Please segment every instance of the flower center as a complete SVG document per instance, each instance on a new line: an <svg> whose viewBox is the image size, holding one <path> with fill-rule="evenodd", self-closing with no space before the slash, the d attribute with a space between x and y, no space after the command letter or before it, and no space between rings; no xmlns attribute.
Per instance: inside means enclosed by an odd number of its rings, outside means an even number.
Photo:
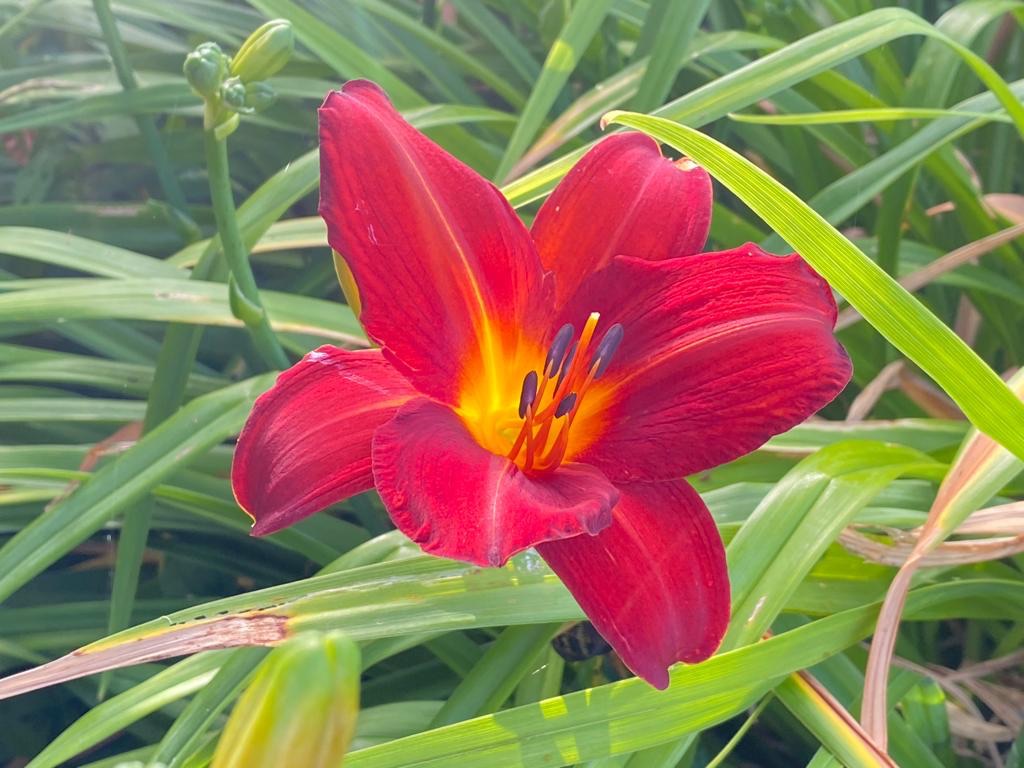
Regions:
<svg viewBox="0 0 1024 768"><path fill-rule="evenodd" d="M557 468L565 458L571 429L592 384L604 374L623 338L623 327L617 323L611 326L595 346L593 342L600 315L595 312L590 314L578 339L574 342L575 328L568 323L558 331L546 356L541 375L532 369L525 375L521 390L518 412L521 425L507 456L526 472L545 472Z"/></svg>

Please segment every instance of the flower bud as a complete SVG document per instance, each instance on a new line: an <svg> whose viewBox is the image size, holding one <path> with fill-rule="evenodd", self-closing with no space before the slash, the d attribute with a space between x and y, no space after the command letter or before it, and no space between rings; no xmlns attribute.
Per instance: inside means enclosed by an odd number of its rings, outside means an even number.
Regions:
<svg viewBox="0 0 1024 768"><path fill-rule="evenodd" d="M231 74L248 83L265 79L275 74L285 66L294 51L294 35L290 21L282 19L275 19L264 24L252 33L241 46L231 63Z"/></svg>
<svg viewBox="0 0 1024 768"><path fill-rule="evenodd" d="M211 768L278 768L282 766L302 766L306 768L338 768L353 736L358 709L360 664L358 647L340 632L326 634L312 633L301 635L272 651L258 670L251 684L242 694L229 719L216 749Z"/></svg>
<svg viewBox="0 0 1024 768"><path fill-rule="evenodd" d="M216 43L208 42L200 45L186 57L183 67L183 71L191 87L204 99L216 94L228 72L228 58Z"/></svg>
<svg viewBox="0 0 1024 768"><path fill-rule="evenodd" d="M246 87L238 77L232 77L223 82L220 95L222 103L227 107L236 111L247 111L246 104Z"/></svg>
<svg viewBox="0 0 1024 768"><path fill-rule="evenodd" d="M270 107L276 99L276 93L272 87L265 81L250 82L246 85L245 100L245 106L254 112L259 112Z"/></svg>

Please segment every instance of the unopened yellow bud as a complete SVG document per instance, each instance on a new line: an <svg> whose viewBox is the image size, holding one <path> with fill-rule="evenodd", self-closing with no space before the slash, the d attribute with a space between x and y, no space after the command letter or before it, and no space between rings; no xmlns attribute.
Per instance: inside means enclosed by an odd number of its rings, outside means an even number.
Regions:
<svg viewBox="0 0 1024 768"><path fill-rule="evenodd" d="M267 79L282 69L290 58L294 50L294 35L291 23L283 19L276 19L266 23L253 32L242 45L231 62L231 74L246 83Z"/></svg>
<svg viewBox="0 0 1024 768"><path fill-rule="evenodd" d="M340 632L327 634L312 633L301 635L274 650L261 665L249 687L242 694L229 719L216 749L211 768L279 768L283 766L302 766L306 768L339 768L354 733L359 703L360 660L358 647Z"/></svg>

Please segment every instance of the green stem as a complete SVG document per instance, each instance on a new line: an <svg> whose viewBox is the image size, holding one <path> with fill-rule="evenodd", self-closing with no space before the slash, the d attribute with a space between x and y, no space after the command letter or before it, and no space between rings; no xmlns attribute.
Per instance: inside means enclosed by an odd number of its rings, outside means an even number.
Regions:
<svg viewBox="0 0 1024 768"><path fill-rule="evenodd" d="M143 425L143 434L148 433L173 414L182 404L188 378L193 368L204 328L190 324L174 323L167 327L157 361ZM146 498L124 516L117 549L108 622L108 635L129 625L152 519L154 500ZM215 185L212 180L216 174L218 181L213 199L221 201L216 211L221 233L230 230L231 235L212 239L190 274L190 279L205 280L215 276L219 264L218 253L228 241L239 250L241 241L227 177L226 149L218 175L211 171L211 190ZM128 62L107 0L94 0L96 11L111 51L111 55L123 87L128 91L136 87L134 75ZM146 140L168 198L180 211L185 211L185 203L168 164L154 124L140 122L139 129ZM100 682L98 697L104 698L110 677L105 674ZM284 368L288 361L278 345L275 363ZM224 218L229 224L221 225Z"/></svg>
<svg viewBox="0 0 1024 768"><path fill-rule="evenodd" d="M251 334L256 348L264 360L271 368L283 369L289 366L289 361L272 330L263 307L238 224L231 187L226 140L217 136L214 127L207 127L204 132L208 176L215 217L225 259L232 276L242 297L255 311L242 313L242 318Z"/></svg>
<svg viewBox="0 0 1024 768"><path fill-rule="evenodd" d="M187 202L178 183L165 148L160 138L153 118L148 115L137 115L135 119L149 156L153 161L160 185L167 200L183 218L185 227L198 233L197 227L188 215ZM133 69L129 61L108 0L93 0L93 6L109 51L114 68L123 90L128 91L136 90L138 86Z"/></svg>
<svg viewBox="0 0 1024 768"><path fill-rule="evenodd" d="M219 270L218 250L222 249L247 301L260 307L259 297L240 235L228 174L226 145L208 130L206 134L211 188L220 237L212 239L190 275L190 279L205 280L214 277ZM157 361L143 425L143 435L149 432L177 411L183 402L186 385L194 365L203 332L202 326L176 323L167 327ZM142 562L151 525L154 501L146 498L124 516L117 549L108 622L108 635L120 630L130 623ZM187 230L198 231L187 212L187 206L152 118L144 115L136 117L138 127L153 161L166 198L179 213ZM93 5L122 88L127 91L137 89L137 82L122 41L108 0L93 0ZM287 367L288 361L262 312L262 323L252 330L257 348L270 365L280 368ZM110 676L104 675L99 685L99 699L104 697Z"/></svg>

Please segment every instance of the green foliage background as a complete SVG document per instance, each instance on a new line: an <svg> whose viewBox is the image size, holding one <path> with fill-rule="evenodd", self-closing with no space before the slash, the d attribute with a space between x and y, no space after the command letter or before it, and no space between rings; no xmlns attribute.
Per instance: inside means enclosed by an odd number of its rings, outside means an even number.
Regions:
<svg viewBox="0 0 1024 768"><path fill-rule="evenodd" d="M1024 3L1011 0L911 0L893 5L856 0L248 0L0 0L0 568L0 674L12 674L134 625L121 641L214 615L242 615L271 605L293 633L341 628L363 647L362 711L347 766L373 766L813 766L885 764L798 671L805 670L856 718L864 691L865 645L895 568L865 560L838 542L855 523L885 546L923 522L971 425L998 442L943 520L945 535L979 507L1004 506L1023 497L1024 404L1000 379L1024 357L1024 191L1018 163L1024 118ZM315 109L327 91L353 76L379 81L410 120L502 188L526 220L616 109L606 130L641 129L705 165L719 181L710 249L754 241L779 252L796 247L849 304L840 335L855 363L855 382L823 415L740 460L695 479L728 542L735 616L722 653L702 665L675 668L668 693L627 679L610 659L564 664L547 641L581 612L555 578L528 552L504 569L484 572L421 555L393 531L377 497L363 496L266 539L251 539L227 481L234 435L273 376L229 295L203 147L202 106L180 74L185 54L209 39L231 53L263 20L291 20L298 43L290 64L271 80L279 101L267 111L245 116L227 144L237 221L274 335L292 360L320 343L365 344L360 326L341 296L316 205ZM1024 718L1018 650L1024 637L1024 558L1012 556L923 568L913 583L889 681L889 753L903 766L1021 765L1013 744ZM267 651L244 647L131 666L0 701L0 766L207 766L231 706ZM1022 535L1018 511L995 521L1000 534ZM993 666L957 679L949 671L987 660ZM879 379L902 366L879 397Z"/></svg>

